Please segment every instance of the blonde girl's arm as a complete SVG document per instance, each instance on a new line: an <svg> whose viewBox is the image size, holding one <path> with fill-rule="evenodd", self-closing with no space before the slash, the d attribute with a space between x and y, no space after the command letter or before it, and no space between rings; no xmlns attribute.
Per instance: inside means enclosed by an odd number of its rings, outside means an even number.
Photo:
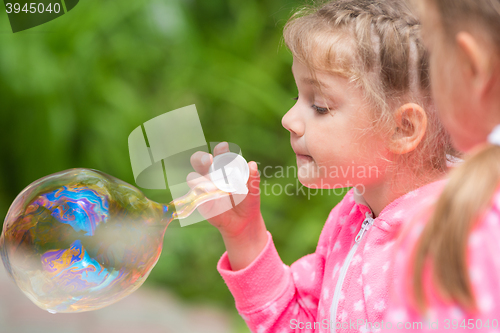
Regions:
<svg viewBox="0 0 500 333"><path fill-rule="evenodd" d="M324 270L330 235L335 232L335 228L340 204L332 210L323 230L315 253L305 256L289 266L285 265L280 258L274 245L271 234L267 232L267 241L263 250L252 263L243 269L236 271L232 269L227 253L223 255L218 265L218 269L234 297L237 310L253 332L312 332L306 327L307 323L322 322L325 318L318 318L318 306L323 284Z"/></svg>

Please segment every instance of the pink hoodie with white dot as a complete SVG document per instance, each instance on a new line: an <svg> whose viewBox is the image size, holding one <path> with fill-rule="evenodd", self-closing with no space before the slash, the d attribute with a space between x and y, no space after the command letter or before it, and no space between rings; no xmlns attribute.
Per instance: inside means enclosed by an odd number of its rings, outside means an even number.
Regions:
<svg viewBox="0 0 500 333"><path fill-rule="evenodd" d="M444 181L439 181L424 186L397 199L384 208L382 212L374 219L371 210L362 197L352 189L330 213L323 229L315 252L300 259L289 267L282 262L276 250L270 233L268 242L261 254L247 268L232 272L226 252L222 257L217 268L234 296L237 309L251 330L256 333L315 332L364 332L369 330L372 324L383 320L388 305L390 288L394 279L393 270L394 245L399 237L401 226L412 214L416 214L423 203L441 191Z"/></svg>
<svg viewBox="0 0 500 333"><path fill-rule="evenodd" d="M410 296L412 292L411 277L408 270L412 262L411 258L417 241L429 218L432 211L430 207L422 211L426 212L409 223L402 232L395 259L395 280L390 305L386 314L384 327L387 331L391 331L408 332L473 332L500 333L500 187L493 197L489 208L475 224L470 232L466 255L470 281L477 307L475 311L467 311L463 309L455 302L446 300L439 294L432 281L431 271L428 264L423 274L425 292L428 304L425 314L420 314L416 309L413 300Z"/></svg>

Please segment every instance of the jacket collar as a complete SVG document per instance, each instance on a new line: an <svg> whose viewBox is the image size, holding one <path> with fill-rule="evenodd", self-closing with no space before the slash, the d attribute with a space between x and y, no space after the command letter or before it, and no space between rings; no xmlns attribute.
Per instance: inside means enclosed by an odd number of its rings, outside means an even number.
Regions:
<svg viewBox="0 0 500 333"><path fill-rule="evenodd" d="M362 195L356 187L354 187L354 190L353 195L355 203L359 206L364 217L366 213L368 213L373 219L374 215L373 211Z"/></svg>

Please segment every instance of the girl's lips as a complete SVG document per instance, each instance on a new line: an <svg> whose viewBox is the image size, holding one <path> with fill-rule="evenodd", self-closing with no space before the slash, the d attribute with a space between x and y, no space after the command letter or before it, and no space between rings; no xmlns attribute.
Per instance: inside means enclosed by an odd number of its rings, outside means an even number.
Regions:
<svg viewBox="0 0 500 333"><path fill-rule="evenodd" d="M298 157L296 158L302 160L307 161L311 161L312 159L312 157L308 155L304 155L299 154L295 155Z"/></svg>

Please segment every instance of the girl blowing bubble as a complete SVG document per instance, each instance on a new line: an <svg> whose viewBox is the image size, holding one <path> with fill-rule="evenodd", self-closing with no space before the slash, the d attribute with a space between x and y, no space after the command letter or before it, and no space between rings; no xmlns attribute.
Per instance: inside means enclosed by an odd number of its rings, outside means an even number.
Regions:
<svg viewBox="0 0 500 333"><path fill-rule="evenodd" d="M250 162L249 195L235 208L208 220L221 232L227 251L217 266L234 297L237 309L253 332L302 332L359 331L365 321L380 321L387 307L389 286L393 280L391 258L400 227L407 217L406 211L443 186L439 180L447 172L446 155L455 153L437 118L430 96L426 53L419 39L419 23L403 1L345 0L326 3L319 8L305 9L295 14L286 25L284 33L285 41L293 56L292 70L299 92L297 102L283 117L282 124L290 133L291 145L297 156L298 175L301 183L311 188L354 187L330 213L320 237L316 252L302 258L289 267L283 264L266 229L260 210L259 176L256 163ZM195 186L207 172L211 161L210 154L196 152L190 160L196 172L188 176L189 186ZM207 202L198 209L205 216L212 216L222 202ZM213 150L215 155L226 152L228 144L222 143ZM357 173L334 171L347 170L355 164Z"/></svg>
<svg viewBox="0 0 500 333"><path fill-rule="evenodd" d="M393 322L424 322L423 326L411 329L427 330L435 328L474 331L499 332L500 325L500 126L500 0L423 0L420 7L422 18L424 39L430 51L430 63L433 92L440 116L456 147L472 154L464 164L451 173L449 182L433 208L429 220L423 218L415 223L408 232L398 257L398 270L403 278L397 283L394 301L387 319Z"/></svg>

